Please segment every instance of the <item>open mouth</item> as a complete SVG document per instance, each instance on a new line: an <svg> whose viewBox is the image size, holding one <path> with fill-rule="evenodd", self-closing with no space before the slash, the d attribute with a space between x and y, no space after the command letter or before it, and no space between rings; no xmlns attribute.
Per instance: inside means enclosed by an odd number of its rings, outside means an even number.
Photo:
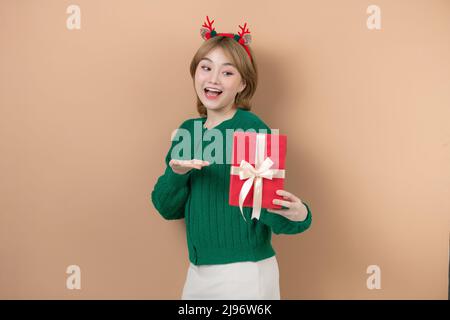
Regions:
<svg viewBox="0 0 450 320"><path fill-rule="evenodd" d="M219 96L222 92L223 91L215 89L209 88L205 88L204 91L206 96L209 97L215 97Z"/></svg>

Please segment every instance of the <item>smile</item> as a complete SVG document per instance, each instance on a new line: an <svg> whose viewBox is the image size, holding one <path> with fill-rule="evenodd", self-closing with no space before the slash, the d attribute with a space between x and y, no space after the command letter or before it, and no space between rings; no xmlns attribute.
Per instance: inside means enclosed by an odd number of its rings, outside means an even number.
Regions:
<svg viewBox="0 0 450 320"><path fill-rule="evenodd" d="M204 88L205 96L209 99L216 99L223 91L217 89L209 88Z"/></svg>

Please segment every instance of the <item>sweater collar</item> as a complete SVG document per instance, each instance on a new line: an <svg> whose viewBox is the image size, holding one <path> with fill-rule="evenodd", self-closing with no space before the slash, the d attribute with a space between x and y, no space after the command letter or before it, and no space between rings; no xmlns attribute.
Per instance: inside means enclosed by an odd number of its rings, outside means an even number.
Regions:
<svg viewBox="0 0 450 320"><path fill-rule="evenodd" d="M214 129L220 129L228 127L231 124L239 117L241 112L243 111L241 108L237 107L237 109L235 113L232 118L225 120L221 122L217 125L212 128L208 129L204 127L204 123L206 122L207 118L202 118L202 127L203 131L208 131Z"/></svg>

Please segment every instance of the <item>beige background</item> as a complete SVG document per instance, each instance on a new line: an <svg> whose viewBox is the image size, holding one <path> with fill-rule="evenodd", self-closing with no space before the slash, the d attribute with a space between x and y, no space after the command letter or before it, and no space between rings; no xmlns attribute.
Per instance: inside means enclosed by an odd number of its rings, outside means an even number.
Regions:
<svg viewBox="0 0 450 320"><path fill-rule="evenodd" d="M253 35L253 46L261 74L253 111L272 127L289 136L286 188L310 204L313 214L313 227L302 235L273 237L281 272L282 299L447 299L450 210L450 1L230 1L226 3L210 1L75 1L81 7L81 30L66 29L67 8L73 1L9 1L0 2L0 298L63 299L179 299L188 266L184 221L163 221L152 205L149 197L156 179L164 170L163 160L169 146L170 133L186 118L196 117L194 92L188 70L191 58L202 41L198 30L208 14L220 32L238 32L238 26L246 20ZM381 7L382 30L368 30L366 8L373 3ZM66 268L73 264L81 267L81 290L66 289ZM381 269L381 290L367 290L367 266L378 265Z"/></svg>

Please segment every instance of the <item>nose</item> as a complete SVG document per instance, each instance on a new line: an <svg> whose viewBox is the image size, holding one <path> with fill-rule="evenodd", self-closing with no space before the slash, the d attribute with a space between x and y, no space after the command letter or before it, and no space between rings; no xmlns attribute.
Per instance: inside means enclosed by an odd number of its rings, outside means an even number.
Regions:
<svg viewBox="0 0 450 320"><path fill-rule="evenodd" d="M220 71L216 70L212 72L211 73L210 82L214 84L218 84L219 78L219 72Z"/></svg>

